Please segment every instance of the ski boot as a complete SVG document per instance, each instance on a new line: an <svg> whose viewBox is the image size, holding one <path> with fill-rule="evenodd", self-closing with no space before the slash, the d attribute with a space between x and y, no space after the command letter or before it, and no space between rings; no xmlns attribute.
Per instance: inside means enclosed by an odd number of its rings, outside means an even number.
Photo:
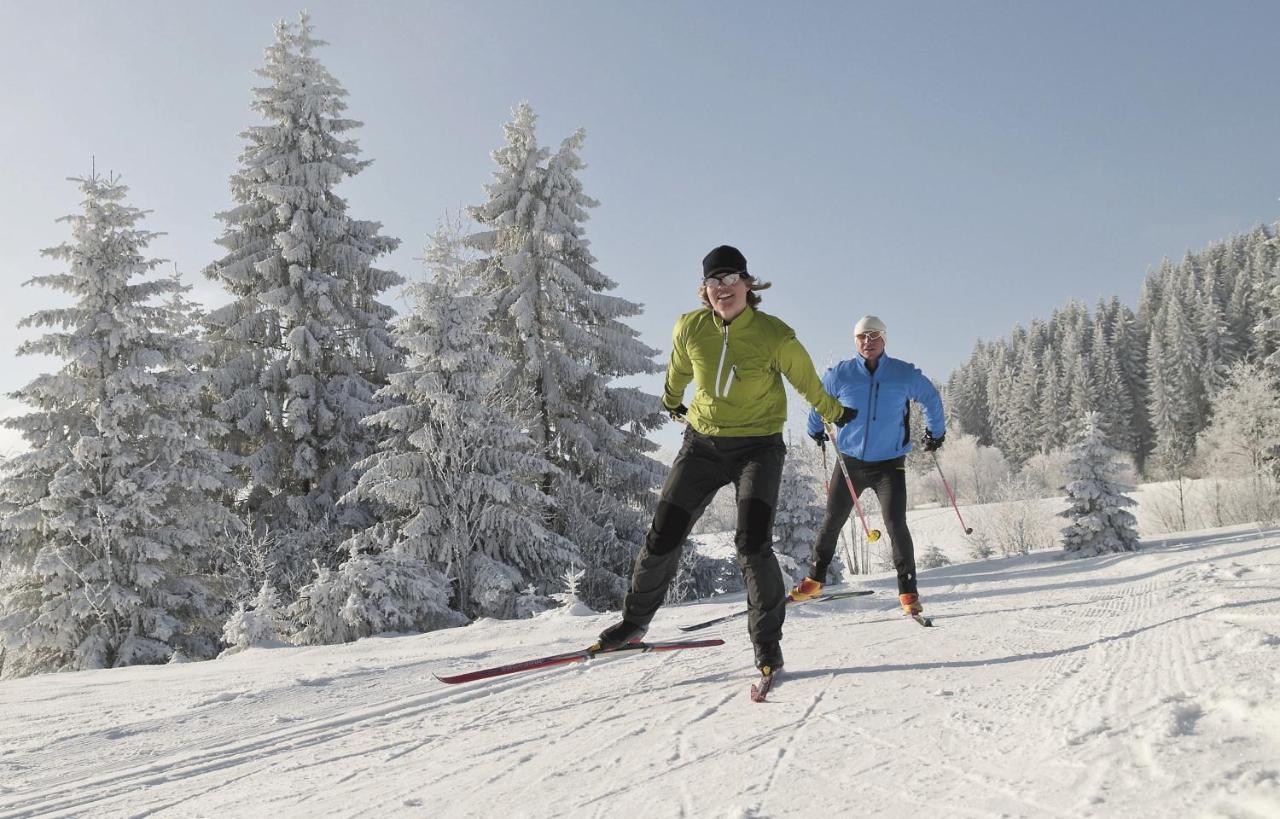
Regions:
<svg viewBox="0 0 1280 819"><path fill-rule="evenodd" d="M799 602L809 600L822 595L823 583L806 576L796 587L792 589L788 595L789 602Z"/></svg>
<svg viewBox="0 0 1280 819"><path fill-rule="evenodd" d="M915 593L905 593L898 596L905 616L914 616L922 614L922 606L919 600L919 595Z"/></svg>
<svg viewBox="0 0 1280 819"><path fill-rule="evenodd" d="M641 642L647 631L647 627L623 620L601 632L596 643L590 647L589 651L596 652L612 650L628 644Z"/></svg>

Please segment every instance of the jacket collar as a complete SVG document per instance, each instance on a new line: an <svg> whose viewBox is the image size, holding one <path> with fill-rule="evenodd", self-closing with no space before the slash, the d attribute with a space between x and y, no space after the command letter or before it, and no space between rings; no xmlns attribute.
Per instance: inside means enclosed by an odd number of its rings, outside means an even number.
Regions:
<svg viewBox="0 0 1280 819"><path fill-rule="evenodd" d="M728 325L737 328L744 328L750 325L754 319L756 312L750 305L747 305L742 312L731 321ZM708 309L712 316L713 322L718 329L722 329L726 326L721 317L708 307Z"/></svg>
<svg viewBox="0 0 1280 819"><path fill-rule="evenodd" d="M879 359L875 373L872 373L867 367L866 359L859 353L855 353L851 361L860 372L873 376L877 373L881 372L887 363L892 360L886 353L882 353Z"/></svg>

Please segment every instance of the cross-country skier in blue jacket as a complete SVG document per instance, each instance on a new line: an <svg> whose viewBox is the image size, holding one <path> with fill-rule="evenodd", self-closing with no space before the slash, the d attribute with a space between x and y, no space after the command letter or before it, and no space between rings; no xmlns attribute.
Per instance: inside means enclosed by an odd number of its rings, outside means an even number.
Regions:
<svg viewBox="0 0 1280 819"><path fill-rule="evenodd" d="M922 446L931 453L942 446L945 434L943 405L935 387L914 364L884 356L886 327L880 318L867 314L855 326L856 357L838 363L823 376L823 388L845 406L857 409L857 417L838 431L835 443L838 457L842 457L858 495L868 486L876 492L891 545L902 607L905 614L919 614L922 610L917 589L914 547L906 521L907 510L905 457L911 451L910 400L922 404L926 428ZM819 596L834 554L837 535L851 513L853 502L837 463L829 483L825 517L813 549L808 575L790 594L794 601ZM822 447L828 440L821 416L811 411L806 431Z"/></svg>

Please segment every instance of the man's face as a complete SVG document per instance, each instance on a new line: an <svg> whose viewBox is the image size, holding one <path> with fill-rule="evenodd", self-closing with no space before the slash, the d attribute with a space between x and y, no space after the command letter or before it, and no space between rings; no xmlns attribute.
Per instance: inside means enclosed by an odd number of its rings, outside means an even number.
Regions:
<svg viewBox="0 0 1280 819"><path fill-rule="evenodd" d="M704 279L707 297L714 312L725 321L731 320L743 311L747 305L747 294L749 290L748 280L745 275L728 271L722 271Z"/></svg>
<svg viewBox="0 0 1280 819"><path fill-rule="evenodd" d="M876 361L884 351L885 341L883 333L875 330L869 330L855 334L855 340L858 353L869 361Z"/></svg>

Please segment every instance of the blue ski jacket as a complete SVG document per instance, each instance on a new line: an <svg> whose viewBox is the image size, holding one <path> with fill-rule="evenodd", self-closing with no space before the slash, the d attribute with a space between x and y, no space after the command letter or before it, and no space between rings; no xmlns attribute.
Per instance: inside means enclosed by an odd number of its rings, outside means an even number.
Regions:
<svg viewBox="0 0 1280 819"><path fill-rule="evenodd" d="M839 363L827 371L822 379L824 388L843 405L859 410L857 417L838 431L835 444L840 452L863 461L884 461L905 455L912 450L908 403L913 400L921 404L927 429L935 439L946 433L942 400L930 380L914 365L882 354L874 373L868 371L865 360L860 355ZM806 430L811 437L823 428L822 418L811 410Z"/></svg>

